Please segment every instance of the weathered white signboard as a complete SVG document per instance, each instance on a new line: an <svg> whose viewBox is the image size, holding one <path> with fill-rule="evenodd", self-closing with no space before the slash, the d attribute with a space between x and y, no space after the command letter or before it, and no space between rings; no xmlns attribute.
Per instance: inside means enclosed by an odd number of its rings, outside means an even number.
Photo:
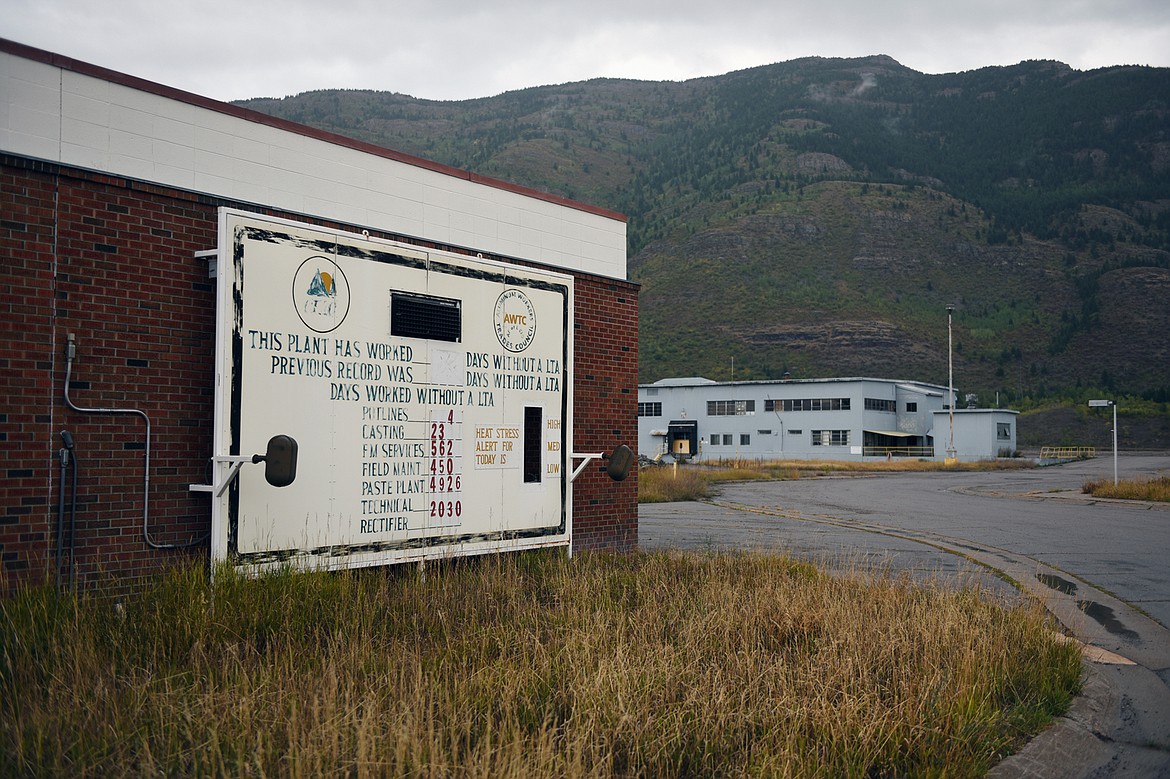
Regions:
<svg viewBox="0 0 1170 779"><path fill-rule="evenodd" d="M352 567L570 543L571 532L570 471L573 278L225 209L221 211L218 273L216 480L227 487L213 501L213 557L256 570L287 563L303 567ZM232 459L262 452L276 434L295 438L299 455L294 483L276 488L265 481L264 467L245 462L230 485L224 475Z"/></svg>

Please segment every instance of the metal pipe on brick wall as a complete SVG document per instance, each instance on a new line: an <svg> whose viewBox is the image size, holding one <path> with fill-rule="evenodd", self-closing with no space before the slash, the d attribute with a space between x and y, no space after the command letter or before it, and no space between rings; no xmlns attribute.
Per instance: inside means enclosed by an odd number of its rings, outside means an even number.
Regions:
<svg viewBox="0 0 1170 779"><path fill-rule="evenodd" d="M57 530L56 567L56 582L58 591L63 591L62 581L63 559L63 554L65 543L64 518L65 514L65 485L66 473L70 463L70 451L69 447L64 447L58 452L60 469L59 474L59 488ZM74 506L75 508L76 496L74 492Z"/></svg>
<svg viewBox="0 0 1170 779"><path fill-rule="evenodd" d="M69 540L69 587L71 591L75 590L76 582L75 552L78 476L79 464L75 450L73 438L68 431L62 430L60 434L64 445L61 454L62 461L61 488L62 512L64 495L64 468L67 461L71 467L72 480L71 484L70 519L68 536ZM58 566L58 584L60 588L60 549L59 547ZM59 545L61 540L59 534Z"/></svg>
<svg viewBox="0 0 1170 779"><path fill-rule="evenodd" d="M86 408L75 405L69 395L72 367L76 354L75 334L69 332L66 354L66 370L64 392L65 404L69 409L80 413L93 414L127 414L139 416L145 424L143 505L143 519L142 530L145 543L154 549L177 549L190 548L201 544L209 537L209 533L196 540L181 544L165 544L154 541L149 535L149 514L151 421L143 410L127 408Z"/></svg>

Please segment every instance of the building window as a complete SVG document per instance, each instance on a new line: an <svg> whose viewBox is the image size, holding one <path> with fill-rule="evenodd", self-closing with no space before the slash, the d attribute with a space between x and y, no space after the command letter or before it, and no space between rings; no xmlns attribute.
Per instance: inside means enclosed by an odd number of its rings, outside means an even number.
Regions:
<svg viewBox="0 0 1170 779"><path fill-rule="evenodd" d="M906 413L917 413L918 409L918 405L917 402L906 402Z"/></svg>
<svg viewBox="0 0 1170 779"><path fill-rule="evenodd" d="M894 413L896 412L896 401L883 399L871 398L864 398L864 406L866 410Z"/></svg>
<svg viewBox="0 0 1170 779"><path fill-rule="evenodd" d="M791 435L802 435L803 431L802 429L797 429L793 428L795 429L789 429L788 432Z"/></svg>
<svg viewBox="0 0 1170 779"><path fill-rule="evenodd" d="M788 412L795 411L815 411L850 410L851 402L849 398L807 398L805 399L771 399L765 400L765 411L784 411Z"/></svg>
<svg viewBox="0 0 1170 779"><path fill-rule="evenodd" d="M754 400L723 400L719 401L707 401L707 412L708 416L727 416L755 414L755 404Z"/></svg>
<svg viewBox="0 0 1170 779"><path fill-rule="evenodd" d="M750 446L751 437L750 434L740 434L740 446Z"/></svg>
<svg viewBox="0 0 1170 779"><path fill-rule="evenodd" d="M762 435L772 435L772 430L768 429L762 429L757 431L757 434Z"/></svg>
<svg viewBox="0 0 1170 779"><path fill-rule="evenodd" d="M1010 441L1011 435L1010 423L997 423L997 439L1003 441Z"/></svg>
<svg viewBox="0 0 1170 779"><path fill-rule="evenodd" d="M720 445L721 438L720 434L711 434L710 441L711 445L715 446Z"/></svg>
<svg viewBox="0 0 1170 779"><path fill-rule="evenodd" d="M662 416L662 402L638 402L638 416L643 417L658 417Z"/></svg>
<svg viewBox="0 0 1170 779"><path fill-rule="evenodd" d="M813 446L849 446L850 430L813 430L811 433L811 442Z"/></svg>
<svg viewBox="0 0 1170 779"><path fill-rule="evenodd" d="M723 434L723 445L728 446L732 445L732 434Z"/></svg>

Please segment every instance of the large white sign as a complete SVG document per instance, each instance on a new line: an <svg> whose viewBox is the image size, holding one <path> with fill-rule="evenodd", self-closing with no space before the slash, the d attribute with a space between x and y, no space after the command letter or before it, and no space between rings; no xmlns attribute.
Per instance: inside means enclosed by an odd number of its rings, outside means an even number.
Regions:
<svg viewBox="0 0 1170 779"><path fill-rule="evenodd" d="M569 543L571 535L570 464L573 278L223 209L221 213L218 290L216 455L221 469L234 457L264 452L268 440L279 433L295 438L300 452L295 482L279 489L265 482L263 465L245 464L213 507L213 557L244 566L350 567Z"/></svg>

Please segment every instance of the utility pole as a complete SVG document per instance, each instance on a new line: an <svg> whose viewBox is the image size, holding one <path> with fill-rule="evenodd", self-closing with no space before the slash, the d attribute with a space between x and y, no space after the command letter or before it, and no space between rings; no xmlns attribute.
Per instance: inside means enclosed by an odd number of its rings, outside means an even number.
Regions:
<svg viewBox="0 0 1170 779"><path fill-rule="evenodd" d="M954 304L948 304L946 308L948 315L948 400L949 417L949 442L945 464L953 464L957 462L954 440L954 403L953 364L952 331L952 316L954 308Z"/></svg>

